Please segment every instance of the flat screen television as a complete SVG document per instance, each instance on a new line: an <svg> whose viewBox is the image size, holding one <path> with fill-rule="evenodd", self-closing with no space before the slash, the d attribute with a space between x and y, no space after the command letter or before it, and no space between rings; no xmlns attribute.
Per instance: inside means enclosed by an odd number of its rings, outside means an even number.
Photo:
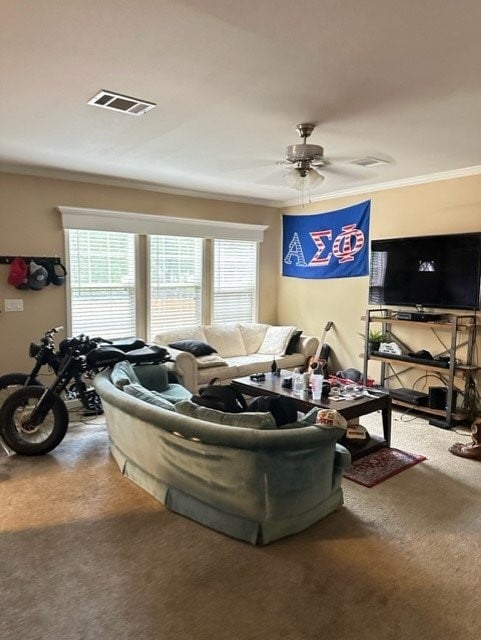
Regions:
<svg viewBox="0 0 481 640"><path fill-rule="evenodd" d="M479 309L480 297L481 254L481 233L472 233L371 240L371 247L369 286L369 303L401 306L464 309Z"/></svg>

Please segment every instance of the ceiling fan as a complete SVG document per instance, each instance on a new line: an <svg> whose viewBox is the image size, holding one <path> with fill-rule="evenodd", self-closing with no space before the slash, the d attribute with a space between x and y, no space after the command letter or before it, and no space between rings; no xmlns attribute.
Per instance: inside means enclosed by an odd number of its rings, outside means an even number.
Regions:
<svg viewBox="0 0 481 640"><path fill-rule="evenodd" d="M290 170L286 176L286 183L293 188L304 191L305 188L311 189L317 187L324 181L325 176L318 170L330 164L329 160L324 157L324 150L322 146L313 144L308 144L307 139L315 128L315 124L311 123L301 123L296 126L296 130L303 141L303 143L287 146L285 160L278 163L284 166L289 166Z"/></svg>

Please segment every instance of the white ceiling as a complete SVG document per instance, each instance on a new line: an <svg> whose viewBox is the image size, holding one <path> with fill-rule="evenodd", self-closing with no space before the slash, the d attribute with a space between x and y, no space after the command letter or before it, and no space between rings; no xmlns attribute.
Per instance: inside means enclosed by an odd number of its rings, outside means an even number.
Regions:
<svg viewBox="0 0 481 640"><path fill-rule="evenodd" d="M0 7L0 166L5 170L131 185L276 205L299 199L299 193L287 187L281 165L286 146L300 142L294 127L301 122L318 123L309 142L322 145L333 164L325 170L326 179L314 195L321 196L435 174L481 173L481 2L477 0L296 0L62 0L2 0ZM155 102L158 107L139 118L90 106L86 102L102 88ZM389 164L364 169L348 162L367 155L389 160Z"/></svg>

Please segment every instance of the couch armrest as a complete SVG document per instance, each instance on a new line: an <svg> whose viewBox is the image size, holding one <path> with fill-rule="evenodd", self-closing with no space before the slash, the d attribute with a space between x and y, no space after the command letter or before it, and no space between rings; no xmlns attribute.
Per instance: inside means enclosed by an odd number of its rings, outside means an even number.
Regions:
<svg viewBox="0 0 481 640"><path fill-rule="evenodd" d="M343 476L343 472L346 467L350 465L351 461L351 455L349 451L344 447L336 442L335 448L334 459L332 486L333 490L341 487L342 480Z"/></svg>
<svg viewBox="0 0 481 640"><path fill-rule="evenodd" d="M319 344L319 338L312 336L301 336L298 345L298 352L302 353L306 359L310 357L315 355L317 349Z"/></svg>
<svg viewBox="0 0 481 640"><path fill-rule="evenodd" d="M335 451L335 456L334 463L336 467L343 469L351 464L351 455L349 451L343 446L336 442Z"/></svg>
<svg viewBox="0 0 481 640"><path fill-rule="evenodd" d="M196 392L198 385L198 366L197 359L191 353L174 349L169 347L165 347L172 358L172 362L167 364L167 368L177 375L181 384L194 394Z"/></svg>

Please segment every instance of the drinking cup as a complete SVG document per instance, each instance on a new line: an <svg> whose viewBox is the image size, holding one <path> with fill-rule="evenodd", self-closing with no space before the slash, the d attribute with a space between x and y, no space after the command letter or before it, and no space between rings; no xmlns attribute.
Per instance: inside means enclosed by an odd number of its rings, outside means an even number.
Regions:
<svg viewBox="0 0 481 640"><path fill-rule="evenodd" d="M321 375L312 375L310 380L312 395L313 400L321 400L323 382L325 377Z"/></svg>

